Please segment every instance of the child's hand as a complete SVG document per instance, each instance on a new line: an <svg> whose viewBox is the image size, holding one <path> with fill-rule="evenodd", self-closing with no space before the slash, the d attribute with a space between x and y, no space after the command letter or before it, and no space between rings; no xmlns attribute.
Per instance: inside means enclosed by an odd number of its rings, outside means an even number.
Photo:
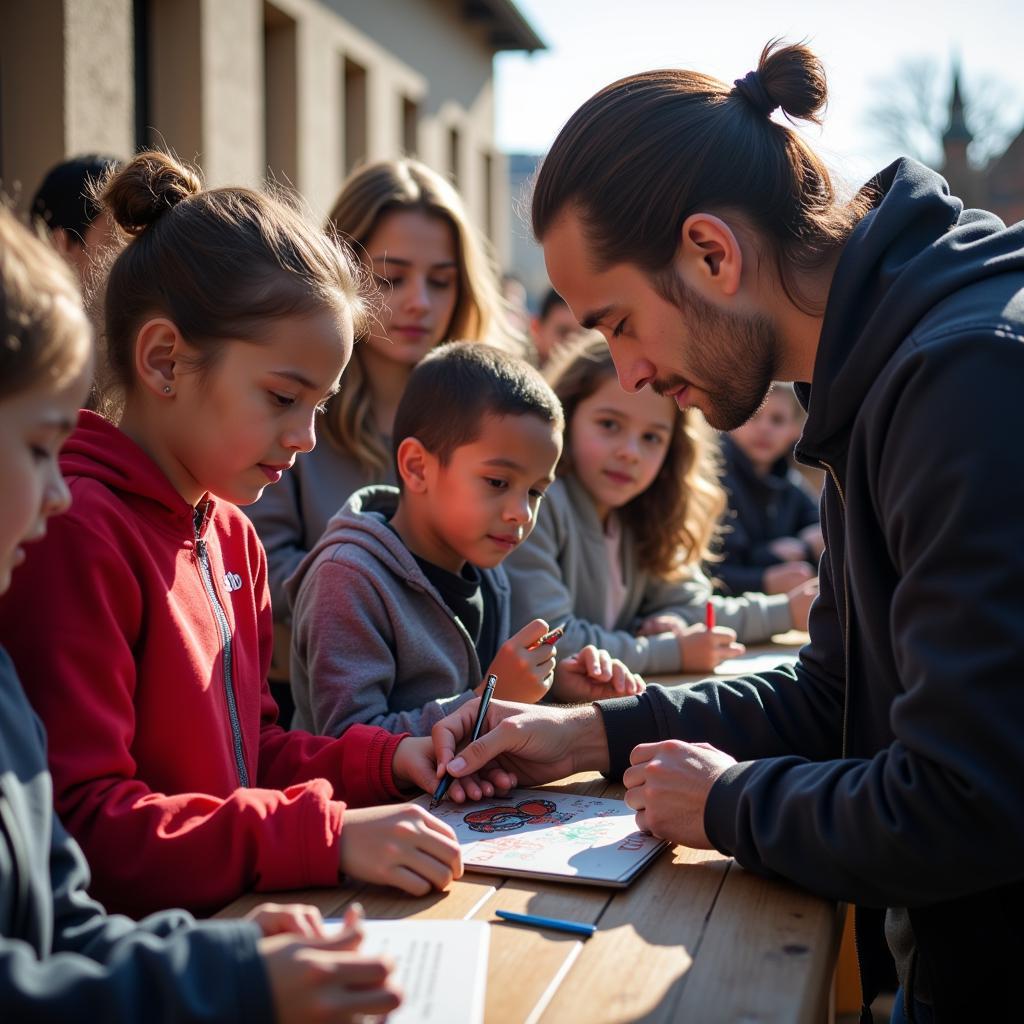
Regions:
<svg viewBox="0 0 1024 1024"><path fill-rule="evenodd" d="M818 581L816 577L791 590L788 595L790 610L794 629L806 631L808 626L809 609L818 594Z"/></svg>
<svg viewBox="0 0 1024 1024"><path fill-rule="evenodd" d="M399 744L395 752L392 768L393 777L399 788L405 788L407 783L411 783L428 793L433 794L440 780L438 774L431 737L406 737ZM492 797L497 792L502 793L513 787L508 784L506 773L496 770L493 777L481 777L474 773L459 780L464 786L468 799L475 801ZM474 709L480 701L474 701Z"/></svg>
<svg viewBox="0 0 1024 1024"><path fill-rule="evenodd" d="M697 623L689 627L686 632L678 636L681 664L681 670L689 673L710 672L721 662L744 653L745 647L736 641L736 631L726 627L716 627L709 631L704 624Z"/></svg>
<svg viewBox="0 0 1024 1024"><path fill-rule="evenodd" d="M565 703L586 702L597 699L642 693L646 685L641 677L631 672L620 660L612 658L607 651L588 645L577 654L559 662L555 670L551 695L557 701Z"/></svg>
<svg viewBox="0 0 1024 1024"><path fill-rule="evenodd" d="M452 829L416 804L395 805L345 810L339 846L339 865L341 873L376 884L391 885L417 896L427 895L433 887L441 891L463 873L460 847Z"/></svg>
<svg viewBox="0 0 1024 1024"><path fill-rule="evenodd" d="M310 939L324 938L326 933L320 910L313 906L301 904L286 904L264 903L248 912L244 918L256 924L265 936L281 934L291 934ZM359 904L352 904L346 911L343 929L337 938L344 938L345 943L336 948L352 950L358 947L363 937L360 925L363 910Z"/></svg>
<svg viewBox="0 0 1024 1024"><path fill-rule="evenodd" d="M386 1014L400 1005L402 996L391 978L393 967L392 962L380 957L369 957L348 951L348 939L343 932L340 936L303 940L288 934L273 935L259 940L259 950L268 978L278 1021L282 1024L305 1024L316 1021L346 1022L359 1020L364 1015Z"/></svg>
<svg viewBox="0 0 1024 1024"><path fill-rule="evenodd" d="M763 591L767 594L787 594L815 576L815 570L810 564L804 561L797 562L786 562L766 568L763 575Z"/></svg>
<svg viewBox="0 0 1024 1024"><path fill-rule="evenodd" d="M806 544L801 540L795 537L780 537L770 542L768 546L773 555L781 562L801 562L806 560L808 554Z"/></svg>
<svg viewBox="0 0 1024 1024"><path fill-rule="evenodd" d="M635 631L637 636L647 636L665 633L671 633L678 636L684 634L689 628L689 624L676 614L657 614L644 619Z"/></svg>
<svg viewBox="0 0 1024 1024"><path fill-rule="evenodd" d="M534 703L546 695L551 686L555 667L555 646L546 644L528 652L527 647L536 641L548 631L548 625L544 620L536 619L526 625L503 644L488 669L488 674L495 674L498 680L494 696L503 700L527 703Z"/></svg>

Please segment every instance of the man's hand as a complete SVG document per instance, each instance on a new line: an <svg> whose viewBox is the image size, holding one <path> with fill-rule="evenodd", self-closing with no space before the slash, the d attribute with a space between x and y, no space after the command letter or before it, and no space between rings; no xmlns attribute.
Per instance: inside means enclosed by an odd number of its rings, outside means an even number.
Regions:
<svg viewBox="0 0 1024 1024"><path fill-rule="evenodd" d="M434 726L432 736L438 768L435 778L440 779L446 769L458 779L475 772L480 772L502 790L519 785L533 785L554 781L583 770L606 770L608 765L607 741L600 713L594 706L560 708L515 704L493 700L489 705L480 739L459 750L473 730L479 702L471 700ZM464 802L468 796L458 780L448 789L448 796L456 803Z"/></svg>
<svg viewBox="0 0 1024 1024"><path fill-rule="evenodd" d="M624 774L623 781L627 789L625 801L636 813L637 827L669 842L699 849L712 849L704 828L704 810L710 790L721 774L737 762L732 757L706 743L689 743L677 740L668 740L657 743L637 745L631 753L631 766Z"/></svg>

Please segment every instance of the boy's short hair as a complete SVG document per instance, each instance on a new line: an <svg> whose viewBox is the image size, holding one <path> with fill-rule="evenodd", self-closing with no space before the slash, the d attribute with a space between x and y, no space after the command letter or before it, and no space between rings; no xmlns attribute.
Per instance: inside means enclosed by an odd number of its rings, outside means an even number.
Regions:
<svg viewBox="0 0 1024 1024"><path fill-rule="evenodd" d="M560 402L551 388L537 370L525 361L483 343L456 341L436 347L413 370L396 412L393 430L393 453L397 462L398 447L407 437L416 437L444 466L455 450L478 439L484 416L534 415L562 431L564 423Z"/></svg>
<svg viewBox="0 0 1024 1024"><path fill-rule="evenodd" d="M94 185L106 177L111 168L119 167L120 161L114 156L98 154L84 154L59 163L48 172L33 198L30 210L32 217L51 231L57 228L65 230L70 238L80 245L84 243L86 233L102 208L94 193Z"/></svg>

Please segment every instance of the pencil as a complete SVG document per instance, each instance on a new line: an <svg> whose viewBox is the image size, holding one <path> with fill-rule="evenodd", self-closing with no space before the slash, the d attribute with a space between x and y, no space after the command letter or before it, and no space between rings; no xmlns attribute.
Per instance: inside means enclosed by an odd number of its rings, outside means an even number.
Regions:
<svg viewBox="0 0 1024 1024"><path fill-rule="evenodd" d="M497 675L488 675L469 742L473 742L478 739L484 722L487 710L497 682ZM442 802L453 779L447 772L437 787L429 804L429 809L433 809Z"/></svg>
<svg viewBox="0 0 1024 1024"><path fill-rule="evenodd" d="M526 651L533 651L545 645L554 645L564 634L564 625L556 627L544 634L537 640L528 645Z"/></svg>
<svg viewBox="0 0 1024 1024"><path fill-rule="evenodd" d="M715 609L713 603L709 598L706 603L705 614L705 621L706 627L709 631L714 629L716 624L715 619Z"/></svg>

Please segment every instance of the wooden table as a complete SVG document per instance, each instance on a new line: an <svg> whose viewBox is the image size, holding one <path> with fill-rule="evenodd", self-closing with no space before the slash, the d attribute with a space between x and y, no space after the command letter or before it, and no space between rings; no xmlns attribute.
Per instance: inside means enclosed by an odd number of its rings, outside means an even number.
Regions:
<svg viewBox="0 0 1024 1024"><path fill-rule="evenodd" d="M488 1024L551 1024L631 1022L823 1022L828 1018L831 980L842 921L835 905L785 884L758 878L717 852L678 847L664 853L626 889L619 890L467 874L445 892L418 899L372 885L244 896L217 916L237 917L267 899L310 902L326 916L339 916L351 900L361 900L370 918L479 919L492 923L485 1018ZM494 918L497 908L596 923L599 931L585 941L560 933L509 924ZM622 796L623 788L589 772L549 788L595 795Z"/></svg>

